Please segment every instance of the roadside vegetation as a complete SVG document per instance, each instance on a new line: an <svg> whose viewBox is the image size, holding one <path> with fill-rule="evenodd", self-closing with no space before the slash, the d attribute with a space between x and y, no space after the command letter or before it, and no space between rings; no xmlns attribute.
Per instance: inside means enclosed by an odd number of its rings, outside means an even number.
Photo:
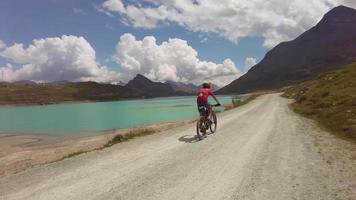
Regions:
<svg viewBox="0 0 356 200"><path fill-rule="evenodd" d="M118 134L116 135L110 140L105 144L103 146L93 149L85 151L82 150L71 153L58 160L52 162L54 162L62 160L76 156L81 154L90 152L98 150L102 150L105 148L107 148L119 143L125 142L131 139L138 137L140 137L153 134L158 132L160 131L152 128L141 128L137 129L134 129L124 134Z"/></svg>
<svg viewBox="0 0 356 200"><path fill-rule="evenodd" d="M232 104L234 108L237 107L244 105L255 99L259 96L260 96L259 94L255 94L253 95L252 95L245 99L235 98L232 99Z"/></svg>
<svg viewBox="0 0 356 200"><path fill-rule="evenodd" d="M354 63L344 67L341 69L324 73L309 81L304 82L298 85L285 89L283 96L285 97L292 98L296 100L291 106L293 110L317 121L321 126L326 128L333 133L346 139L356 141L356 63Z"/></svg>
<svg viewBox="0 0 356 200"><path fill-rule="evenodd" d="M225 109L225 111L233 109L244 105L250 102L255 99L259 96L263 94L262 93L260 94L255 94L251 95L246 98L234 97L232 99L232 104L230 105L224 105Z"/></svg>
<svg viewBox="0 0 356 200"><path fill-rule="evenodd" d="M157 131L153 129L145 128L143 129L141 129L133 130L126 134L122 135L117 135L111 139L108 143L103 146L103 148L110 147L118 143L124 142L134 138L137 137L149 135L156 133Z"/></svg>

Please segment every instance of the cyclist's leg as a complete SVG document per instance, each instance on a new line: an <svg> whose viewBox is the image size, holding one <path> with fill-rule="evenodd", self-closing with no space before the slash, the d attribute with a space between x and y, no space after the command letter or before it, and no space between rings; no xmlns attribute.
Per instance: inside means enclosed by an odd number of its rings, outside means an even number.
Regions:
<svg viewBox="0 0 356 200"><path fill-rule="evenodd" d="M208 111L206 119L207 119L207 121L211 122L212 111L212 107L211 106L207 101L206 105L205 105Z"/></svg>
<svg viewBox="0 0 356 200"><path fill-rule="evenodd" d="M211 112L211 107L209 103L207 102L205 103L204 104L205 109L206 107L207 113L208 118L209 117Z"/></svg>
<svg viewBox="0 0 356 200"><path fill-rule="evenodd" d="M200 115L199 118L200 126L202 126L204 125L207 118L207 111L205 103L199 103L198 101L198 106L197 104L199 115ZM201 128L203 127L199 127Z"/></svg>
<svg viewBox="0 0 356 200"><path fill-rule="evenodd" d="M206 114L205 115L206 105L203 103L198 103L197 106L198 111L200 116L205 116Z"/></svg>

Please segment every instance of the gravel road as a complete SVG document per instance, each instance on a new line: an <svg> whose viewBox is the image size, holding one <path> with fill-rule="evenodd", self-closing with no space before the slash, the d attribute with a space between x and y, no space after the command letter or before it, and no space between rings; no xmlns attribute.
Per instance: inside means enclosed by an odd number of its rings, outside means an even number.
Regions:
<svg viewBox="0 0 356 200"><path fill-rule="evenodd" d="M300 199L347 200L356 199L356 148L354 144L337 138L321 130L309 120L293 113L288 107L290 101L279 96L281 94L268 94L260 97L246 105L218 115L219 125L217 132L200 141L195 140L195 125L192 124L125 142L103 150L91 152L57 162L32 168L17 174L0 176L0 199L45 199L113 199L178 200L193 199L208 200L249 199L272 200Z"/></svg>

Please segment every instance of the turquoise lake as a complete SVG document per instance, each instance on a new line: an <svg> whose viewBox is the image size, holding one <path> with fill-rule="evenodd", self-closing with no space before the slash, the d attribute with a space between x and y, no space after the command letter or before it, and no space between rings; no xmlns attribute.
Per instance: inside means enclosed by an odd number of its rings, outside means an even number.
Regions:
<svg viewBox="0 0 356 200"><path fill-rule="evenodd" d="M198 114L196 107L196 97L191 96L189 97L175 97L147 99L107 102L83 103L59 104L55 105L41 106L0 107L0 132L7 133L22 133L45 134L62 135L85 134L94 134L100 131L141 126L166 122L171 122L196 118ZM220 96L219 98L222 104L231 104L231 96Z"/></svg>

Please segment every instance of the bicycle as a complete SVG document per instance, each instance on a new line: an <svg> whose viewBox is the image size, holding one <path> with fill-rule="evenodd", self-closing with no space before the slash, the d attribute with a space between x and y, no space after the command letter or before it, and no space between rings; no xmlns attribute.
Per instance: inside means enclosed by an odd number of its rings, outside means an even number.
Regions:
<svg viewBox="0 0 356 200"><path fill-rule="evenodd" d="M217 125L217 118L214 109L214 107L221 106L218 104L214 104L216 105L211 105L211 114L209 118L208 114L209 115L207 108L204 106L199 106L198 108L200 116L199 117L197 121L196 126L197 136L199 140L201 140L203 135L204 136L205 136L208 129L210 129L210 132L213 133L216 131Z"/></svg>

